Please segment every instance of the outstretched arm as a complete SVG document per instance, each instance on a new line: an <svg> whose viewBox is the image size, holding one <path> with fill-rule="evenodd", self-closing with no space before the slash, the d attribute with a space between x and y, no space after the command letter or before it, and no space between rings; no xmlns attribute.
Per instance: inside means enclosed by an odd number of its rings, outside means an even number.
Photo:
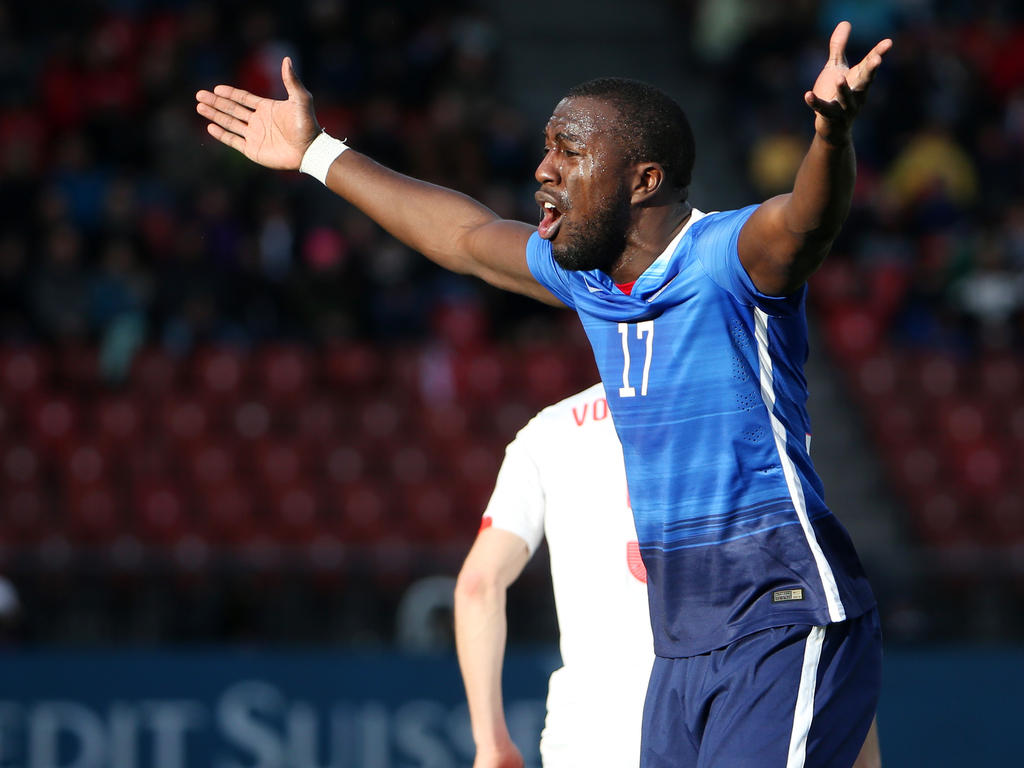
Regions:
<svg viewBox="0 0 1024 768"><path fill-rule="evenodd" d="M850 33L850 23L841 21L831 36L828 61L817 78L812 90L804 94L805 103L815 111L815 135L798 171L792 192L767 200L751 215L740 234L738 247L741 261L758 290L767 295L782 296L796 291L819 266L840 230L849 210L855 179L855 156L851 138L852 123L865 100L867 91L884 54L892 47L892 40L882 40L852 69L846 64L845 49Z"/></svg>
<svg viewBox="0 0 1024 768"><path fill-rule="evenodd" d="M500 219L494 212L466 195L394 172L353 150L343 152L330 166L325 183L334 192L353 204L402 242L451 271L474 275L497 287L529 296L559 307L561 303L534 279L526 263L526 243L535 228L525 223ZM321 132L313 108L311 95L295 74L290 57L282 60L282 77L288 96L284 101L257 96L244 90L223 85L196 93L198 113L209 120L208 134L258 163L273 169L298 170L307 149Z"/></svg>
<svg viewBox="0 0 1024 768"><path fill-rule="evenodd" d="M458 576L455 592L455 632L458 657L466 691L473 735L477 750L474 768L523 768L523 758L509 736L504 712L501 685L501 677L507 632L505 608L507 587L518 577L529 558L528 546L522 538L510 532L494 528L485 528L478 536L466 559Z"/></svg>

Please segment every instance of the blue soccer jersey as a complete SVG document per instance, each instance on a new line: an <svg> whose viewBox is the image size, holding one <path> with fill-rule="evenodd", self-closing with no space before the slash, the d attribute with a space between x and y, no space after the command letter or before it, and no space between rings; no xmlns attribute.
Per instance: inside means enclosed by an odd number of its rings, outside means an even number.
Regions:
<svg viewBox="0 0 1024 768"><path fill-rule="evenodd" d="M875 601L848 535L824 503L822 486L810 459L806 382L802 370L808 349L803 289L789 298L768 297L758 292L739 261L737 245L740 230L755 207L740 210L704 215L695 210L685 228L625 295L602 271L566 271L553 262L550 243L535 235L528 242L527 257L533 276L579 315L591 343L623 449L640 548L646 565L655 650L660 657L685 657L707 652L757 630L793 624L823 625L862 615Z"/></svg>

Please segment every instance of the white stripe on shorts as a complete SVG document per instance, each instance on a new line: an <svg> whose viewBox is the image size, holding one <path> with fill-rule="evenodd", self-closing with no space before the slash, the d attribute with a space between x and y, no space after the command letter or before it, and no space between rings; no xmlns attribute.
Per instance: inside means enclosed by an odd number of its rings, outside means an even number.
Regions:
<svg viewBox="0 0 1024 768"><path fill-rule="evenodd" d="M816 626L811 628L806 640L800 681L795 708L793 727L786 768L804 768L806 757L807 740L813 717L817 673L826 627Z"/></svg>

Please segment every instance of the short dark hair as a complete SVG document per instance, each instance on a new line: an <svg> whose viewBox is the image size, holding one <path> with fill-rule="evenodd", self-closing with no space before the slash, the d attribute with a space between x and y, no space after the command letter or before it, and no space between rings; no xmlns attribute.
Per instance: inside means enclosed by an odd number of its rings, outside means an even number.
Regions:
<svg viewBox="0 0 1024 768"><path fill-rule="evenodd" d="M566 98L590 97L606 101L615 107L619 113L618 134L623 143L628 162L650 161L659 163L665 170L669 180L682 190L684 199L691 179L695 156L695 145L692 129L685 113L676 101L655 86L634 79L615 77L602 77L576 85L567 92Z"/></svg>

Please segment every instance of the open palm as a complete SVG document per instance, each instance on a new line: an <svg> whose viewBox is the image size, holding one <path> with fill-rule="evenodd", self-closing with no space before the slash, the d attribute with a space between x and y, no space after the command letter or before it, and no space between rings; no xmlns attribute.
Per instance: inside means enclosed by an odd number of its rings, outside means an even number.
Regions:
<svg viewBox="0 0 1024 768"><path fill-rule="evenodd" d="M269 168L295 170L299 168L305 150L320 131L313 111L311 95L295 75L290 57L282 60L282 77L288 96L284 101L257 96L245 90L224 85L217 85L212 92L201 89L196 95L198 113L209 120L207 130L214 138L244 154L249 159Z"/></svg>

